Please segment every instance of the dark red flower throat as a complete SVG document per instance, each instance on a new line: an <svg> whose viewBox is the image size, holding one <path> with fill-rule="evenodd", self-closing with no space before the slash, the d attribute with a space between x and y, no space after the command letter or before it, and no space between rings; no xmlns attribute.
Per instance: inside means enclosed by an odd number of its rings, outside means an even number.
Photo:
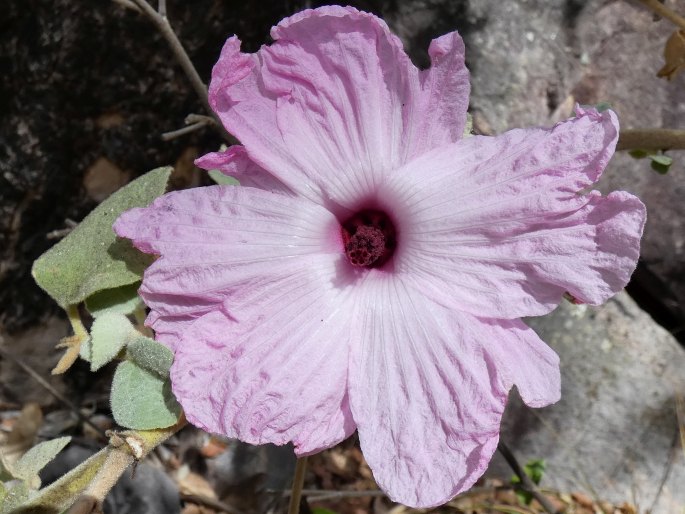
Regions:
<svg viewBox="0 0 685 514"><path fill-rule="evenodd" d="M342 224L341 230L345 252L350 263L355 266L374 268L380 267L390 259L397 245L395 228L388 215L381 211L373 210L363 210L355 214Z"/></svg>

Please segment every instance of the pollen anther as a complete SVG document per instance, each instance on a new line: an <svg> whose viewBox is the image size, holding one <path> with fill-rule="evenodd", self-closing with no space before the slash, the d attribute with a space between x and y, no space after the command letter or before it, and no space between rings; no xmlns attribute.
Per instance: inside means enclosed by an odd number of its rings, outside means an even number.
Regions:
<svg viewBox="0 0 685 514"><path fill-rule="evenodd" d="M365 210L354 215L342 224L342 232L345 254L352 265L362 267L378 267L385 263L391 257L396 245L396 235L394 226L387 215L381 211Z"/></svg>

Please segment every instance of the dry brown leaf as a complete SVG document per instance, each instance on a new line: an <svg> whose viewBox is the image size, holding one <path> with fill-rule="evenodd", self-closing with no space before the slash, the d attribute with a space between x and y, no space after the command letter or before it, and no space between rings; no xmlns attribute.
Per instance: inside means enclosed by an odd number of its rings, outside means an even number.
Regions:
<svg viewBox="0 0 685 514"><path fill-rule="evenodd" d="M676 77L681 72L685 69L685 30L677 30L670 36L665 45L664 50L665 65L657 72L657 77L664 77L669 81Z"/></svg>
<svg viewBox="0 0 685 514"><path fill-rule="evenodd" d="M206 458L214 458L222 454L227 448L227 443L224 441L214 437L210 437L205 443L200 450L201 455Z"/></svg>
<svg viewBox="0 0 685 514"><path fill-rule="evenodd" d="M574 501L581 506L588 508L593 508L594 502L587 494L579 492L574 492L571 496Z"/></svg>
<svg viewBox="0 0 685 514"><path fill-rule="evenodd" d="M619 507L619 511L623 514L637 514L637 509L633 505L626 502L625 502L620 506Z"/></svg>
<svg viewBox="0 0 685 514"><path fill-rule="evenodd" d="M122 187L130 181L130 174L117 166L116 164L104 157L100 157L87 169L83 179L83 185L87 193L88 197L97 202L101 202L114 192Z"/></svg>
<svg viewBox="0 0 685 514"><path fill-rule="evenodd" d="M213 499L217 499L217 496L214 490L208 481L200 475L189 470L188 470L187 466L182 466L176 474L176 481L179 487L179 491L183 494L206 497Z"/></svg>
<svg viewBox="0 0 685 514"><path fill-rule="evenodd" d="M181 512L181 514L215 514L217 511L213 509L206 506L203 506L191 503L187 503Z"/></svg>
<svg viewBox="0 0 685 514"><path fill-rule="evenodd" d="M122 114L115 112L107 112L100 115L95 121L97 127L103 129L107 129L117 127L121 125L126 121Z"/></svg>
<svg viewBox="0 0 685 514"><path fill-rule="evenodd" d="M28 403L23 408L20 414L16 420L11 431L0 444L0 452L5 462L13 463L30 448L34 445L36 436L43 423L43 415L40 406L36 403Z"/></svg>

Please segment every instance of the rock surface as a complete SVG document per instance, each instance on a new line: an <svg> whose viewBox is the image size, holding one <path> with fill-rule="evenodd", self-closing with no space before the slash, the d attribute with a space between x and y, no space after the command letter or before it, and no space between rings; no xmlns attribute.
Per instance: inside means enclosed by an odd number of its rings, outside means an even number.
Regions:
<svg viewBox="0 0 685 514"><path fill-rule="evenodd" d="M676 397L685 397L685 352L675 339L644 313L626 293L622 293L601 307L574 306L566 302L550 315L529 320L530 326L557 351L561 359L562 381L562 397L559 403L543 409L528 409L514 393L503 422L501 437L512 449L522 463L540 457L547 462L547 470L541 485L567 491L582 491L606 500L619 503L627 501L639 506L639 510L660 513L681 512L685 504L685 471L676 415ZM491 464L489 474L502 477L511 476L511 471L498 454Z"/></svg>

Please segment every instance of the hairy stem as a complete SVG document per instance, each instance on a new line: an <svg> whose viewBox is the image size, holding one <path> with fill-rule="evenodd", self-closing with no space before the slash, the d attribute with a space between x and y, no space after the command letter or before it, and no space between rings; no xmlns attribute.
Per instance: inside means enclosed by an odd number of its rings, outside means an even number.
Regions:
<svg viewBox="0 0 685 514"><path fill-rule="evenodd" d="M307 464L307 456L298 459L296 465L293 481L289 504L288 514L299 514L300 510L300 505L302 494Z"/></svg>
<svg viewBox="0 0 685 514"><path fill-rule="evenodd" d="M78 305L69 305L66 309L69 321L75 336L84 341L88 339L89 335L82 322L78 308Z"/></svg>
<svg viewBox="0 0 685 514"><path fill-rule="evenodd" d="M620 131L619 138L616 150L630 150L634 149L655 150L681 150L685 149L685 130L669 129L629 129Z"/></svg>
<svg viewBox="0 0 685 514"><path fill-rule="evenodd" d="M107 446L55 482L40 490L36 496L21 506L18 513L33 513L62 512L85 499L94 504L101 504L109 491L132 463L143 458L153 449L179 430L187 423L183 416L174 426L163 429L138 431L127 431L113 436Z"/></svg>
<svg viewBox="0 0 685 514"><path fill-rule="evenodd" d="M520 481L523 490L531 494L540 504L548 514L557 514L557 510L552 504L549 499L538 490L535 484L526 473L511 451L506 444L500 441L498 445L498 450L518 477Z"/></svg>
<svg viewBox="0 0 685 514"><path fill-rule="evenodd" d="M163 15L157 11L145 0L132 0L153 23L168 43L176 59L182 68L196 93L202 102L208 113L214 118L217 123L217 127L220 131L225 139L230 141L230 135L226 132L221 123L209 104L208 97L207 88L198 73L188 55L166 17L166 2L160 2L161 11L165 14Z"/></svg>
<svg viewBox="0 0 685 514"><path fill-rule="evenodd" d="M685 18L684 18L673 11L657 0L639 0L644 6L660 16L669 20L682 29L685 30Z"/></svg>

